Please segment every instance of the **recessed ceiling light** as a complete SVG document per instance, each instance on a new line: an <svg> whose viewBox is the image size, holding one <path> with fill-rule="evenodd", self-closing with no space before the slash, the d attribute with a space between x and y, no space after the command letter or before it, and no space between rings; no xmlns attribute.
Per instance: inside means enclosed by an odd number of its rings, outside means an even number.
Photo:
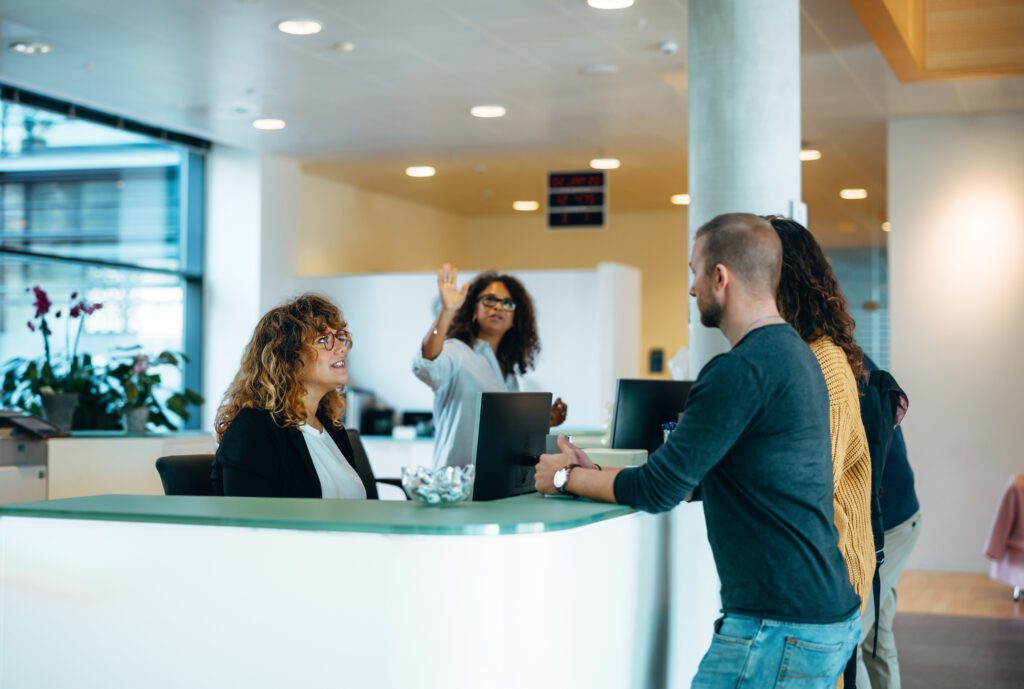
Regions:
<svg viewBox="0 0 1024 689"><path fill-rule="evenodd" d="M25 55L44 55L52 52L52 46L46 43L37 41L18 41L10 44L9 49L12 52Z"/></svg>
<svg viewBox="0 0 1024 689"><path fill-rule="evenodd" d="M866 189L860 188L847 188L840 190L839 195L842 198L848 200L859 200L867 198L868 194Z"/></svg>
<svg viewBox="0 0 1024 689"><path fill-rule="evenodd" d="M584 66L580 69L580 73L584 75L593 76L614 74L618 73L619 69L617 65L613 63L597 63Z"/></svg>
<svg viewBox="0 0 1024 689"><path fill-rule="evenodd" d="M598 9L611 10L628 8L634 4L634 0L587 0L587 4L591 7Z"/></svg>
<svg viewBox="0 0 1024 689"><path fill-rule="evenodd" d="M800 161L815 161L821 159L821 154L820 150L814 149L801 149L800 154Z"/></svg>
<svg viewBox="0 0 1024 689"><path fill-rule="evenodd" d="M618 169L621 164L619 159L611 158L595 158L590 161L590 166L595 169L606 170Z"/></svg>
<svg viewBox="0 0 1024 689"><path fill-rule="evenodd" d="M322 25L317 21L310 19L290 19L279 22L277 26L278 30L284 33L292 35L311 35L319 33L322 29Z"/></svg>
<svg viewBox="0 0 1024 689"><path fill-rule="evenodd" d="M891 222L887 221L886 221L881 224L881 228L883 232L890 232L891 230Z"/></svg>
<svg viewBox="0 0 1024 689"><path fill-rule="evenodd" d="M411 166L406 168L405 172L408 176L420 178L435 176L436 172L435 168L430 166Z"/></svg>
<svg viewBox="0 0 1024 689"><path fill-rule="evenodd" d="M690 194L675 194L671 196L671 203L675 205L690 205Z"/></svg>
<svg viewBox="0 0 1024 689"><path fill-rule="evenodd" d="M499 105L479 105L471 108L470 113L472 116L480 118L498 118L503 117L506 113L506 108Z"/></svg>
<svg viewBox="0 0 1024 689"><path fill-rule="evenodd" d="M349 53L354 51L356 47L354 43L346 41L344 42L340 42L334 43L331 47L332 50L337 52L344 53Z"/></svg>
<svg viewBox="0 0 1024 689"><path fill-rule="evenodd" d="M538 210L540 206L539 202L532 200L518 200L513 203L514 210L524 212L529 212Z"/></svg>
<svg viewBox="0 0 1024 689"><path fill-rule="evenodd" d="M275 118L259 118L252 121L252 126L257 129L269 131L281 130L286 127L286 123L284 120Z"/></svg>

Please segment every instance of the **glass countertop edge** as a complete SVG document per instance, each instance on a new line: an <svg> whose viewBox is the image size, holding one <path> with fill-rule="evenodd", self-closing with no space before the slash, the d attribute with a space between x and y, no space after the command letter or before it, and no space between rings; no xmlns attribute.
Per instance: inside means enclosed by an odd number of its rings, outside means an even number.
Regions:
<svg viewBox="0 0 1024 689"><path fill-rule="evenodd" d="M511 523L492 522L463 525L445 525L383 524L379 522L358 523L314 520L302 521L267 518L237 517L218 517L93 511L40 509L29 508L7 509L18 505L0 506L0 517L55 519L106 522L146 523L197 526L217 526L265 529L389 535L516 535L536 533L551 533L589 525L632 514L636 511L627 506L609 504L609 510L570 519L559 519L546 522L535 520Z"/></svg>

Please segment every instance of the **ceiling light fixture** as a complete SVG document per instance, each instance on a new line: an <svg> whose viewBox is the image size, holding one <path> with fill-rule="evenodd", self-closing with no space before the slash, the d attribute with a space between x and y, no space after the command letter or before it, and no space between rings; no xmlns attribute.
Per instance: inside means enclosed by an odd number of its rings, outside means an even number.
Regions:
<svg viewBox="0 0 1024 689"><path fill-rule="evenodd" d="M30 42L26 41L18 41L10 44L9 49L12 52L25 55L44 55L52 52L52 46L43 42L34 41Z"/></svg>
<svg viewBox="0 0 1024 689"><path fill-rule="evenodd" d="M634 0L587 0L587 4L592 8L606 10L612 10L628 8L634 4Z"/></svg>
<svg viewBox="0 0 1024 689"><path fill-rule="evenodd" d="M322 29L322 25L317 21L310 19L289 19L279 22L277 25L278 30L289 35L299 35L304 36L318 34Z"/></svg>
<svg viewBox="0 0 1024 689"><path fill-rule="evenodd" d="M671 196L671 203L675 205L680 205L685 206L690 204L691 199L689 194L682 193L684 194L675 194Z"/></svg>
<svg viewBox="0 0 1024 689"><path fill-rule="evenodd" d="M257 118L252 121L252 126L257 129L268 131L275 131L284 129L286 127L286 123L284 120L276 118Z"/></svg>
<svg viewBox="0 0 1024 689"><path fill-rule="evenodd" d="M479 105L471 108L469 113L473 116L479 118L499 118L505 116L506 112L506 108L500 105Z"/></svg>
<svg viewBox="0 0 1024 689"><path fill-rule="evenodd" d="M820 150L814 149L801 149L800 154L800 161L815 161L821 159L822 156Z"/></svg>
<svg viewBox="0 0 1024 689"><path fill-rule="evenodd" d="M861 200L867 198L868 194L867 190L862 188L847 188L840 190L839 195L842 198L848 200Z"/></svg>
<svg viewBox="0 0 1024 689"><path fill-rule="evenodd" d="M513 202L513 206L514 210L524 212L530 212L538 210L540 206L539 202L532 200L518 200Z"/></svg>
<svg viewBox="0 0 1024 689"><path fill-rule="evenodd" d="M881 228L883 232L890 232L891 230L891 222L887 221L886 221L881 224Z"/></svg>
<svg viewBox="0 0 1024 689"><path fill-rule="evenodd" d="M350 53L354 51L356 47L354 43L345 41L346 42L340 42L334 43L331 47L332 50L337 52L344 53Z"/></svg>
<svg viewBox="0 0 1024 689"><path fill-rule="evenodd" d="M420 178L433 177L436 173L435 167L429 166L411 166L406 168L405 172L407 176L411 177Z"/></svg>
<svg viewBox="0 0 1024 689"><path fill-rule="evenodd" d="M590 166L595 169L604 170L609 170L618 169L621 164L619 159L611 158L595 158L590 161Z"/></svg>
<svg viewBox="0 0 1024 689"><path fill-rule="evenodd" d="M611 63L597 63L586 65L579 70L580 73L587 76L596 76L617 74L619 70L618 65Z"/></svg>

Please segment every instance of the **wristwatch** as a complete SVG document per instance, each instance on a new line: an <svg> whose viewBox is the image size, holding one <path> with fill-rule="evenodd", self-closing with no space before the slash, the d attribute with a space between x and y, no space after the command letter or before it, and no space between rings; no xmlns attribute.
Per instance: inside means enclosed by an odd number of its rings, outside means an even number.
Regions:
<svg viewBox="0 0 1024 689"><path fill-rule="evenodd" d="M562 468L556 471L553 477L553 485L560 494L565 495L569 494L567 487L570 472L576 465L571 465Z"/></svg>

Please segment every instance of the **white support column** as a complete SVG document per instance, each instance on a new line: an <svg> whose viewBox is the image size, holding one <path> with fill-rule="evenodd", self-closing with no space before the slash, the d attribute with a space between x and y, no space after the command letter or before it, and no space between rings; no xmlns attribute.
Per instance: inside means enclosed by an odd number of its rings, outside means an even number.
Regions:
<svg viewBox="0 0 1024 689"><path fill-rule="evenodd" d="M696 229L713 217L724 212L740 212L792 214L792 205L801 199L800 138L800 28L798 0L691 0L689 7L689 190L691 201L688 215L691 247ZM727 342L719 331L702 327L695 307L690 309L690 370L695 376L708 360L727 349Z"/></svg>
<svg viewBox="0 0 1024 689"><path fill-rule="evenodd" d="M207 174L207 213L205 239L203 352L203 393L207 400L203 408L202 428L211 430L218 403L239 366L242 351L260 317L264 312L292 294L295 288L295 246L298 220L300 172L297 162L288 159L265 156L218 145L209 155Z"/></svg>
<svg viewBox="0 0 1024 689"><path fill-rule="evenodd" d="M727 212L795 214L801 199L800 140L800 33L799 0L689 0L689 60L689 220L690 248L698 228L716 215ZM670 652L668 687L689 687L701 658L711 642L714 620L720 612L719 581L706 535L702 504L677 506L670 521ZM719 330L702 327L695 304L691 300L689 332L690 372L694 378L711 358L729 347Z"/></svg>

